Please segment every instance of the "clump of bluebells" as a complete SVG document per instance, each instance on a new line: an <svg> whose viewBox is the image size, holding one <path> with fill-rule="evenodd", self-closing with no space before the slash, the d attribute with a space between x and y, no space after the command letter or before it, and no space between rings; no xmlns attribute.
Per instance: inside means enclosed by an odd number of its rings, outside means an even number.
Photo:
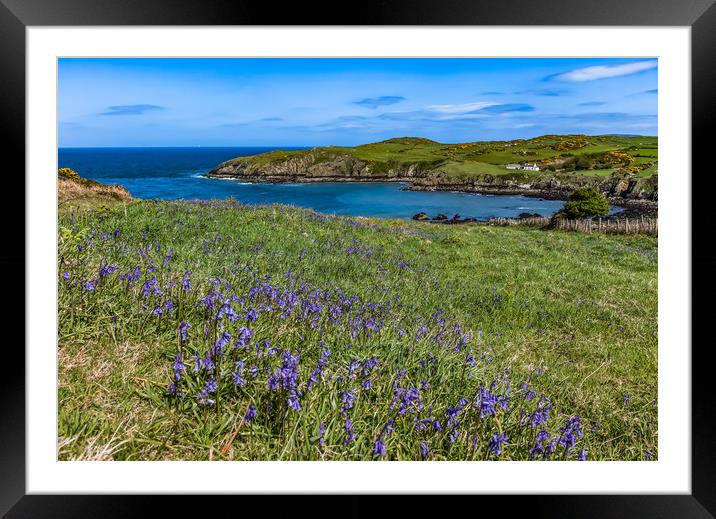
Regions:
<svg viewBox="0 0 716 519"><path fill-rule="evenodd" d="M125 322L138 323L148 345L158 343L166 357L165 404L196 423L237 421L243 425L234 441L236 448L267 442L262 451L287 452L290 459L541 460L584 460L590 453L580 417L561 407L524 379L513 383L510 369L495 372L498 363L489 341L500 340L469 328L441 307L424 313L379 279L381 275L429 277L416 258L398 256L355 238L331 238L317 243L315 254L335 256L337 264L366 265L380 274L369 291L353 292L328 279L313 282L304 269L311 268L305 248L286 258L286 251L269 251L262 242L242 243L240 233L228 237L208 230L225 210L241 207L234 202L156 203L154 217L172 220L174 228L196 233L195 245L204 257L226 258L221 267L204 276L200 261L181 263L182 254L163 245L149 230L134 231L104 220L60 265L60 291L85 309L106 297L127 302L115 333L121 333ZM327 217L325 222L362 228L360 221L353 224ZM308 211L306 219L315 225L318 217Z"/></svg>

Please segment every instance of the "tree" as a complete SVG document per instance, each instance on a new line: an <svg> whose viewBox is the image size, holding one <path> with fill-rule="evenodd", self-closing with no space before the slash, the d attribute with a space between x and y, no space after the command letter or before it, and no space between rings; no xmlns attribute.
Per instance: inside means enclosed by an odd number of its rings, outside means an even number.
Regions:
<svg viewBox="0 0 716 519"><path fill-rule="evenodd" d="M609 203L605 196L598 190L592 187L579 188L574 191L562 209L562 213L569 218L583 218L597 216L606 216L609 212L610 208Z"/></svg>

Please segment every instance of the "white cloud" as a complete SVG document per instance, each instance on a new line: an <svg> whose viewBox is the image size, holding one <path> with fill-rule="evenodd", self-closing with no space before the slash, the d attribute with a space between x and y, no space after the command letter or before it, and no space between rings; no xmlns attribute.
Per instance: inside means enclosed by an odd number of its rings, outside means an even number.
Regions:
<svg viewBox="0 0 716 519"><path fill-rule="evenodd" d="M427 109L434 112L445 113L465 113L482 109L487 107L496 105L498 103L486 102L471 102L473 103L468 103L449 105L436 105L428 106Z"/></svg>
<svg viewBox="0 0 716 519"><path fill-rule="evenodd" d="M651 69L657 67L658 63L655 59L612 66L595 66L577 69L554 76L551 78L564 81L581 82L628 75Z"/></svg>

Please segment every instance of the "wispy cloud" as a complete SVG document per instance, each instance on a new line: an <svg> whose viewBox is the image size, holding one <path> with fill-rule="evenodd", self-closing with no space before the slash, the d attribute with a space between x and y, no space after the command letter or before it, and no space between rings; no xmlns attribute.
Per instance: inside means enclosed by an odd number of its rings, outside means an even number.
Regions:
<svg viewBox="0 0 716 519"><path fill-rule="evenodd" d="M527 89L519 91L513 93L516 95L533 95L554 97L561 96L566 92L560 90L544 89Z"/></svg>
<svg viewBox="0 0 716 519"><path fill-rule="evenodd" d="M498 103L486 102L472 102L470 103L439 105L432 105L427 107L427 110L440 113L469 113L489 107L497 104Z"/></svg>
<svg viewBox="0 0 716 519"><path fill-rule="evenodd" d="M616 128L655 128L657 120L657 115L647 114L629 114L621 112L595 112L596 113L560 114L545 117L547 119L568 121L584 129L601 128L612 131Z"/></svg>
<svg viewBox="0 0 716 519"><path fill-rule="evenodd" d="M584 106L588 107L593 106L601 106L605 104L605 102L597 101L591 101L587 102L579 103L579 106Z"/></svg>
<svg viewBox="0 0 716 519"><path fill-rule="evenodd" d="M138 104L134 105L121 105L109 106L105 112L100 113L100 115L137 115L149 111L163 110L164 108L161 106L149 104Z"/></svg>
<svg viewBox="0 0 716 519"><path fill-rule="evenodd" d="M486 107L479 112L489 114L502 114L518 112L531 112L535 110L535 107L531 105L522 103L509 103L505 104L502 104Z"/></svg>
<svg viewBox="0 0 716 519"><path fill-rule="evenodd" d="M274 122L281 121L285 120L281 117L268 117L260 119L260 121L265 122Z"/></svg>
<svg viewBox="0 0 716 519"><path fill-rule="evenodd" d="M396 104L406 99L401 96L379 96L381 97L369 98L365 98L352 103L366 108L374 109L382 106L386 106Z"/></svg>
<svg viewBox="0 0 716 519"><path fill-rule="evenodd" d="M581 68L566 72L549 76L544 79L571 82L583 82L629 75L656 68L658 64L656 60L649 60L610 66L594 66Z"/></svg>
<svg viewBox="0 0 716 519"><path fill-rule="evenodd" d="M496 91L489 91L485 92L483 92L479 95L504 95L504 92Z"/></svg>
<svg viewBox="0 0 716 519"><path fill-rule="evenodd" d="M648 90L642 91L632 93L627 95L626 97L632 97L646 95L654 95L658 94L658 89L652 89Z"/></svg>

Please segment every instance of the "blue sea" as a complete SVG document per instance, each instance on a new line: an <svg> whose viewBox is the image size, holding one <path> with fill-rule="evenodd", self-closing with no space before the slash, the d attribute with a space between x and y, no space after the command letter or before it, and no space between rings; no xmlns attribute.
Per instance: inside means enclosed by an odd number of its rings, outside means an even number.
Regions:
<svg viewBox="0 0 716 519"><path fill-rule="evenodd" d="M276 184L247 183L239 180L210 179L203 176L223 161L239 156L249 156L277 149L301 149L281 147L183 147L179 148L59 148L58 153L58 167L70 167L84 177L104 183L117 183L126 187L134 197L146 199L219 199L231 197L246 204L288 204L338 215L409 218L420 211L432 216L441 213L481 219L516 216L523 212L538 213L547 217L562 207L563 202L515 195L487 195L446 192L421 192L402 190L403 185L398 183L299 183Z"/></svg>

